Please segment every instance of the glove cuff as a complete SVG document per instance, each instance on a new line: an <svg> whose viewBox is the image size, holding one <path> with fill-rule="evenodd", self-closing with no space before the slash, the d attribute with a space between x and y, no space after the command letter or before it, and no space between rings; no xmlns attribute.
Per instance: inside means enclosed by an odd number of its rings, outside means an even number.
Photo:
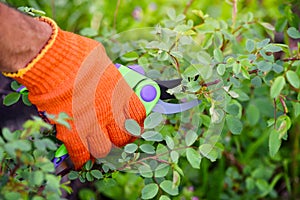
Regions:
<svg viewBox="0 0 300 200"><path fill-rule="evenodd" d="M25 67L14 73L2 73L6 76L13 78L25 86L30 91L31 95L40 95L48 93L56 89L65 81L73 81L77 71L87 54L93 49L101 43L94 40L61 30L52 19L45 17L35 18L40 21L48 23L52 28L52 34L46 45L42 49L36 57Z"/></svg>

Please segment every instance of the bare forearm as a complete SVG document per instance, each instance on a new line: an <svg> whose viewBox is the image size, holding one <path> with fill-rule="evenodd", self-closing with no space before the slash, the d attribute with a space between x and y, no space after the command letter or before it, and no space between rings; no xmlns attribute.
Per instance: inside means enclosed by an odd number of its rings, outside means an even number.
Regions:
<svg viewBox="0 0 300 200"><path fill-rule="evenodd" d="M14 9L10 8L4 4L0 3L0 48L0 71L5 72L15 72L24 67L36 56L48 40L51 35L52 31L51 27L47 24L34 19L31 17L25 15Z"/></svg>

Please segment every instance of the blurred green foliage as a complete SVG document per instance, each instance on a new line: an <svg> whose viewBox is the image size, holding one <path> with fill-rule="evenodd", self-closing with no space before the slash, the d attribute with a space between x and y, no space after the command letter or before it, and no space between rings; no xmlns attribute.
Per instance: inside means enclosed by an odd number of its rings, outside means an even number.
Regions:
<svg viewBox="0 0 300 200"><path fill-rule="evenodd" d="M260 1L249 0L233 1L187 1L163 0L143 1L131 0L95 1L81 0L37 1L33 0L21 1L5 1L15 7L26 6L45 11L47 16L54 18L61 28L102 41L110 55L123 64L140 64L146 69L147 75L153 78L173 78L180 75L183 80L184 92L177 88L172 90L178 99L196 97L203 100L198 112L164 117L156 115L147 118L150 123L139 141L126 146L118 159L119 166L112 165L108 160L98 160L94 165L89 161L80 172L70 172L69 179L84 182L92 181L92 187L76 186L76 198L84 200L89 199L259 199L298 198L300 194L298 181L299 175L299 124L300 106L299 99L300 78L299 17L300 13L298 0L276 1L272 0ZM155 36L148 42L136 40L134 33L140 33L137 28L154 27ZM220 137L208 131L212 122L225 124ZM133 121L127 121L127 128L133 135L141 135L141 128ZM157 157L141 164L146 159L139 157L141 153L152 155L154 151ZM129 41L110 42L116 32ZM196 130L182 131L181 127L198 126ZM224 92L215 95L212 91L220 89ZM123 172L124 165L132 170ZM219 82L208 82L208 80L219 80ZM144 35L140 35L137 39L142 39ZM169 67L164 71L164 65ZM196 64L191 65L194 60Z"/></svg>

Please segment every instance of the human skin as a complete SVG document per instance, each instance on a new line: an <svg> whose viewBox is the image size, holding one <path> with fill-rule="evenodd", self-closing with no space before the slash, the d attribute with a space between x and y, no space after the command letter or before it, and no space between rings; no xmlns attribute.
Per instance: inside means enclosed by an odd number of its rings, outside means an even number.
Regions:
<svg viewBox="0 0 300 200"><path fill-rule="evenodd" d="M16 10L7 6L6 4L0 3L0 57L0 71L5 72L15 72L25 67L40 51L47 42L50 37L52 33L52 28L46 23L39 21Z"/></svg>

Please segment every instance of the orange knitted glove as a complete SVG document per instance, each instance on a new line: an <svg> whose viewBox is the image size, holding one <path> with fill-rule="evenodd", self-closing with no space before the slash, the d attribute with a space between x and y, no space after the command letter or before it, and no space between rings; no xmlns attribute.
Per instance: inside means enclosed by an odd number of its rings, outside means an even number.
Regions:
<svg viewBox="0 0 300 200"><path fill-rule="evenodd" d="M4 73L5 75L15 79L29 89L29 99L41 111L45 111L50 114L58 114L61 112L65 112L74 119L70 122L71 128L70 130L63 126L57 124L57 138L64 143L73 162L76 169L78 169L87 161L92 158L96 158L105 157L110 151L113 145L122 146L135 139L124 129L125 119L132 118L142 124L145 117L145 108L133 91L127 84L117 69L106 55L104 47L96 41L68 32L62 31L50 18L39 18L39 20L50 24L53 30L52 36L36 58L34 59L24 68L15 73Z"/></svg>

